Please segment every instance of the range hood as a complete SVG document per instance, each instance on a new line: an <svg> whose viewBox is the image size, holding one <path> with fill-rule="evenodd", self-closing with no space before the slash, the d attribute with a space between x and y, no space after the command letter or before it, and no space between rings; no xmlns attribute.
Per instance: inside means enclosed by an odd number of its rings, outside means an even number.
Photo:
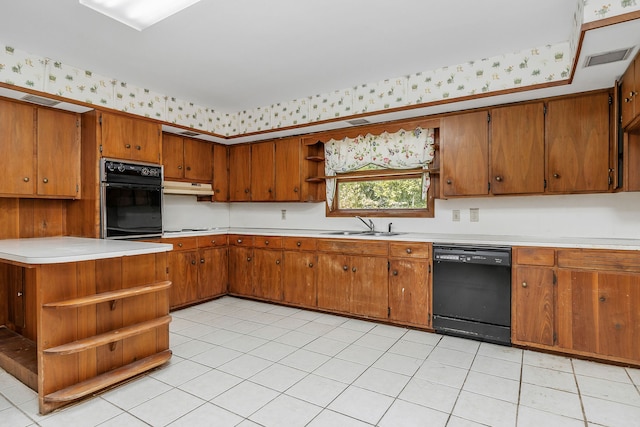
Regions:
<svg viewBox="0 0 640 427"><path fill-rule="evenodd" d="M214 194L211 184L195 183L186 182L170 181L163 181L163 190L164 194L186 195L205 196L210 196Z"/></svg>

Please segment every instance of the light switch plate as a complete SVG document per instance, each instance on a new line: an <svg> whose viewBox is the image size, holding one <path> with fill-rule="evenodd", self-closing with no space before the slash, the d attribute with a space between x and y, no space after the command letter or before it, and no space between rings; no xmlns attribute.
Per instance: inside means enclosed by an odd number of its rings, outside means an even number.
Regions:
<svg viewBox="0 0 640 427"><path fill-rule="evenodd" d="M479 222L479 208L470 208L470 222Z"/></svg>
<svg viewBox="0 0 640 427"><path fill-rule="evenodd" d="M457 222L461 221L460 220L460 210L458 209L454 210L452 210L452 221Z"/></svg>

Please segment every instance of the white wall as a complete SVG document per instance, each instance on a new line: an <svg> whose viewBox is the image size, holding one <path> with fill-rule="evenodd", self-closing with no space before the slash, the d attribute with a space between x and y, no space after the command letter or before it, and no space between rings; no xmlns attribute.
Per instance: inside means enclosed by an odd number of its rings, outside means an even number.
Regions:
<svg viewBox="0 0 640 427"><path fill-rule="evenodd" d="M560 237L603 237L640 239L640 193L609 194L511 197L494 197L467 199L435 200L436 218L373 218L377 230L386 230L388 223L393 222L393 231L433 233L512 235L521 236ZM194 196L169 196L165 197L165 229L235 227L287 229L333 230L344 229L365 229L355 218L329 218L325 216L325 205L321 203L218 203L197 202ZM469 208L479 208L479 222L469 222ZM452 210L460 210L461 222L452 222ZM286 210L286 219L282 221L282 210Z"/></svg>

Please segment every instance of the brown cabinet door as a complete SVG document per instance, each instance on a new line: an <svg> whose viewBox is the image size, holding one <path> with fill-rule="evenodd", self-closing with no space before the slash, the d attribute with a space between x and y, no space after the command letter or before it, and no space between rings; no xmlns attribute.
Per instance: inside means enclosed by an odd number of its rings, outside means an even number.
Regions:
<svg viewBox="0 0 640 427"><path fill-rule="evenodd" d="M276 301L282 301L282 260L283 252L280 250L259 249L255 248L253 252L254 261L253 266L253 295L259 298L263 298Z"/></svg>
<svg viewBox="0 0 640 427"><path fill-rule="evenodd" d="M490 186L492 194L511 194L544 193L544 104L540 102L533 104L527 104L491 109L491 167Z"/></svg>
<svg viewBox="0 0 640 427"><path fill-rule="evenodd" d="M195 181L211 182L213 177L212 160L212 146L210 143L191 139L184 139L184 178Z"/></svg>
<svg viewBox="0 0 640 427"><path fill-rule="evenodd" d="M174 135L165 133L162 137L162 154L164 169L164 179L180 179L184 178L184 165L183 161L184 145L184 138Z"/></svg>
<svg viewBox="0 0 640 427"><path fill-rule="evenodd" d="M256 201L273 201L275 198L275 171L274 167L275 157L275 146L274 142L264 142L251 145L251 200Z"/></svg>
<svg viewBox="0 0 640 427"><path fill-rule="evenodd" d="M102 112L102 156L154 163L160 162L160 151L162 146L161 125L150 121L114 114Z"/></svg>
<svg viewBox="0 0 640 427"><path fill-rule="evenodd" d="M421 260L401 259L390 259L389 278L389 319L393 321L426 327L430 327L430 319L431 307L428 296L429 274L429 262Z"/></svg>
<svg viewBox="0 0 640 427"><path fill-rule="evenodd" d="M218 144L213 144L213 189L214 193L213 197L213 201L224 202L229 201L229 168L228 147Z"/></svg>
<svg viewBox="0 0 640 427"><path fill-rule="evenodd" d="M80 119L78 114L46 109L38 109L37 120L37 152L38 178L37 195L75 198L79 196L80 186L81 156L80 133Z"/></svg>
<svg viewBox="0 0 640 427"><path fill-rule="evenodd" d="M351 283L350 307L351 313L364 316L385 319L387 318L388 308L388 292L387 259L367 256L352 256L350 259L350 266L349 270L352 276Z"/></svg>
<svg viewBox="0 0 640 427"><path fill-rule="evenodd" d="M621 125L623 128L630 124L640 113L640 56L637 56L634 61L632 61L622 77L621 88Z"/></svg>
<svg viewBox="0 0 640 427"><path fill-rule="evenodd" d="M300 179L301 181L300 154L301 147L299 137L294 137L277 141L275 147L275 196L277 201L300 201Z"/></svg>
<svg viewBox="0 0 640 427"><path fill-rule="evenodd" d="M549 101L546 120L548 168L547 175L548 191L560 193L583 192L601 192L609 190L609 155L610 151L609 124L609 95L605 93L594 94Z"/></svg>
<svg viewBox="0 0 640 427"><path fill-rule="evenodd" d="M553 269L533 267L516 267L514 277L513 290L512 337L520 343L532 343L550 346L554 345L554 311L555 307L554 302Z"/></svg>
<svg viewBox="0 0 640 427"><path fill-rule="evenodd" d="M199 249L198 289L198 298L201 299L209 298L226 293L228 280L228 249L225 247L211 247L213 248Z"/></svg>
<svg viewBox="0 0 640 427"><path fill-rule="evenodd" d="M349 257L338 254L318 254L318 260L317 283L317 304L318 308L343 312L349 312L350 308L351 281L352 275Z"/></svg>
<svg viewBox="0 0 640 427"><path fill-rule="evenodd" d="M169 253L168 259L169 269L169 279L172 283L171 290L171 300L170 304L172 308L196 301L198 297L197 287L198 281L198 256L197 251L174 251Z"/></svg>
<svg viewBox="0 0 640 427"><path fill-rule="evenodd" d="M0 179L0 193L11 195L31 195L35 193L37 179L34 164L34 158L36 146L36 136L35 119L36 109L32 106L25 105L18 103L0 100L0 151L2 155L2 179Z"/></svg>
<svg viewBox="0 0 640 427"><path fill-rule="evenodd" d="M488 119L487 112L476 112L449 116L442 119L441 124L441 148L442 192L445 197L455 196L487 195L489 182L488 175Z"/></svg>
<svg viewBox="0 0 640 427"><path fill-rule="evenodd" d="M229 246L229 292L233 294L244 295L249 296L253 295L252 282L253 258L253 249L248 247Z"/></svg>
<svg viewBox="0 0 640 427"><path fill-rule="evenodd" d="M251 201L251 145L229 146L229 191L230 201Z"/></svg>
<svg viewBox="0 0 640 427"><path fill-rule="evenodd" d="M316 307L316 276L317 268L316 255L312 252L302 252L284 251L284 258L283 281L283 300L288 303L296 304L308 307Z"/></svg>

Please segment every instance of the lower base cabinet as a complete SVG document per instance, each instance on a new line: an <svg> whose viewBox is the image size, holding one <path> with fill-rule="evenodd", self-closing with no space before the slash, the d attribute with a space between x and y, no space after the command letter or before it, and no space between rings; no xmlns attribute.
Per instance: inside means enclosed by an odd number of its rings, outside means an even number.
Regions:
<svg viewBox="0 0 640 427"><path fill-rule="evenodd" d="M514 344L636 365L640 365L640 347L637 342L640 334L640 254L636 251L554 248L513 248L514 262L512 288L512 340Z"/></svg>
<svg viewBox="0 0 640 427"><path fill-rule="evenodd" d="M305 307L317 307L316 277L317 273L317 255L313 252L303 252L285 251L283 255L284 261L284 266L282 278L283 298L284 302Z"/></svg>
<svg viewBox="0 0 640 427"><path fill-rule="evenodd" d="M390 255L388 277L389 320L395 322L408 325L431 328L431 297L430 293L431 253L431 245L427 243L399 242L391 242L390 247Z"/></svg>

